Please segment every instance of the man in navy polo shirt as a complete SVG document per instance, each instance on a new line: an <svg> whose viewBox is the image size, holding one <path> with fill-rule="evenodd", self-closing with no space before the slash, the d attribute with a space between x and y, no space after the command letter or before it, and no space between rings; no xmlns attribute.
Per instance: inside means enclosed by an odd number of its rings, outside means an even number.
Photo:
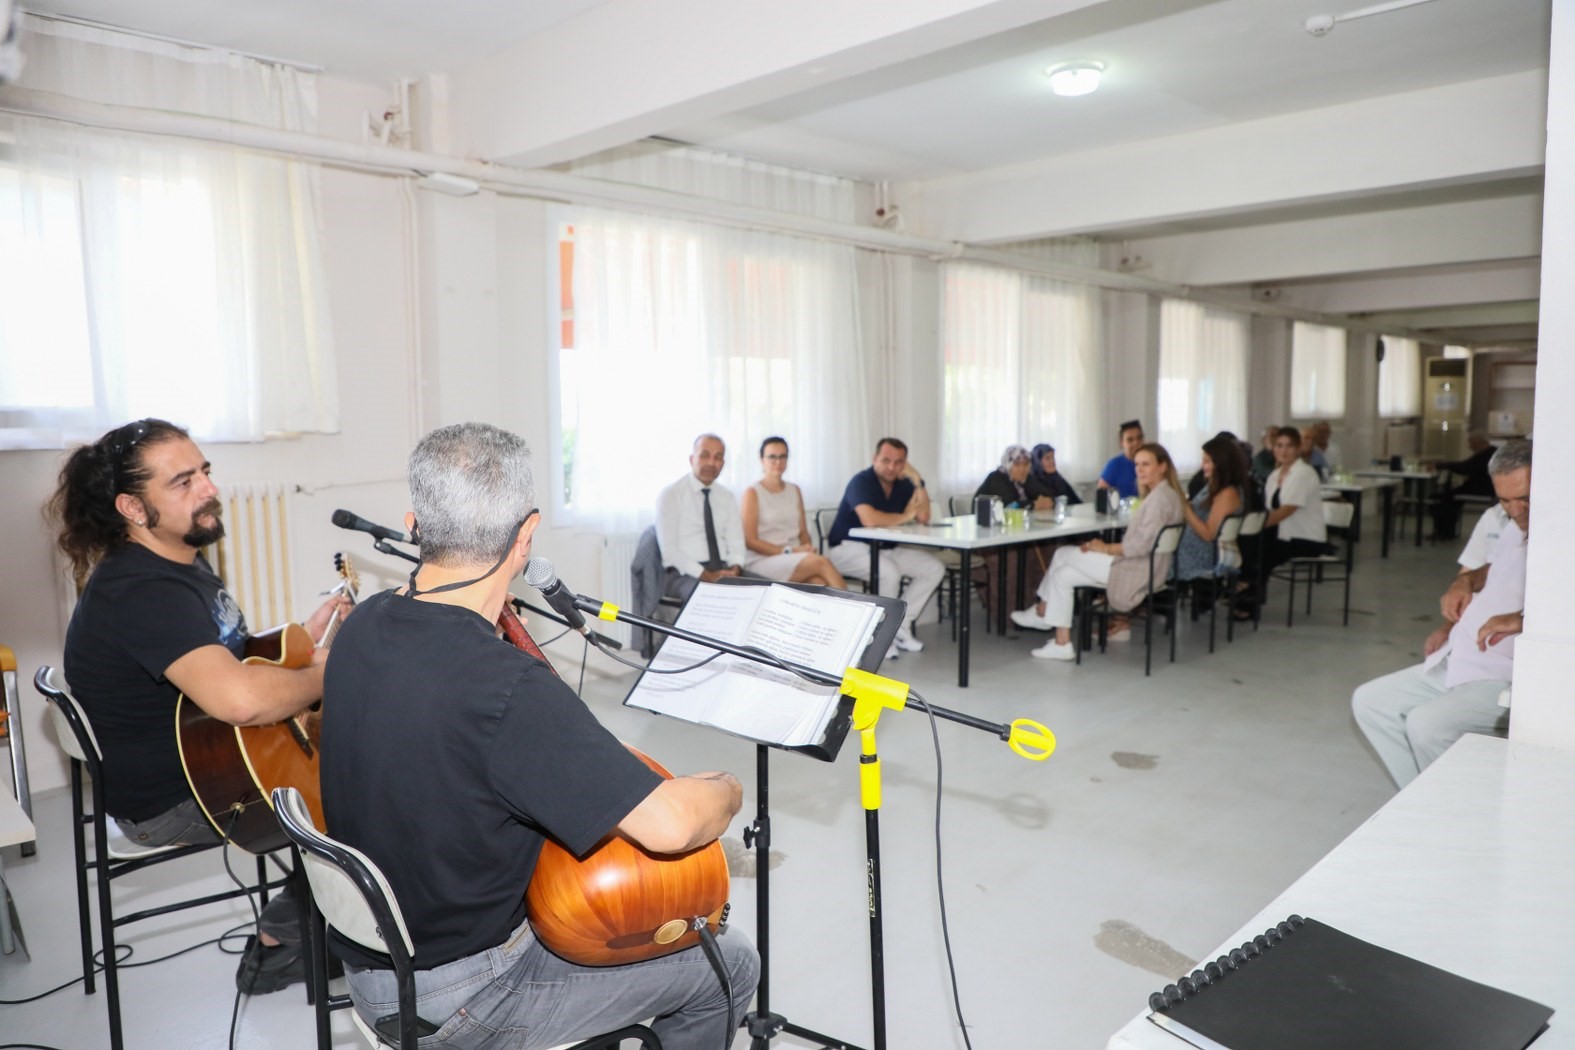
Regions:
<svg viewBox="0 0 1575 1050"><path fill-rule="evenodd" d="M865 542L847 538L850 530L857 527L893 527L913 522L930 523L930 503L921 477L907 462L907 445L897 438L887 437L879 440L871 467L856 474L848 484L827 540L827 556L840 571L861 577L869 568L869 552ZM946 574L944 566L935 556L913 548L885 545L879 556L879 594L898 598L904 576L910 581L902 596L907 604L906 620L899 629L887 658L894 659L899 651L919 652L924 645L913 636L913 624Z"/></svg>
<svg viewBox="0 0 1575 1050"><path fill-rule="evenodd" d="M1122 452L1108 461L1098 480L1098 487L1102 489L1112 489L1121 497L1137 497L1138 490L1134 459L1136 453L1144 442L1144 433L1140 420L1129 420L1121 424L1119 428Z"/></svg>

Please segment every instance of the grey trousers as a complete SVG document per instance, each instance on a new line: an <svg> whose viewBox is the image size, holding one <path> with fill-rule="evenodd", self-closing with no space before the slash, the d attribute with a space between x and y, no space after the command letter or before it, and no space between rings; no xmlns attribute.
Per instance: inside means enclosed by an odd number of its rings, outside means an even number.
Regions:
<svg viewBox="0 0 1575 1050"><path fill-rule="evenodd" d="M220 837L202 811L195 799L188 799L161 814L139 823L114 817L115 822L131 842L146 847L218 843ZM301 940L300 915L292 886L285 886L271 898L262 910L257 929L285 944L297 945Z"/></svg>
<svg viewBox="0 0 1575 1050"><path fill-rule="evenodd" d="M589 1037L653 1018L651 1025L666 1050L720 1050L731 1045L733 1033L725 1031L728 1002L719 979L698 946L650 961L622 966L584 967L563 960L541 945L526 922L497 947L417 973L418 1015L439 1028L419 1043L459 1050L535 1050ZM759 979L759 956L749 939L730 926L717 938L732 984L735 1025L742 1021ZM354 1007L369 1024L398 1011L397 983L392 970L345 967Z"/></svg>
<svg viewBox="0 0 1575 1050"><path fill-rule="evenodd" d="M1482 680L1444 688L1446 662L1427 671L1420 664L1359 685L1351 700L1354 717L1398 787L1404 787L1463 735L1474 733L1503 736L1508 732L1509 709L1498 705L1498 696L1510 683L1506 680Z"/></svg>

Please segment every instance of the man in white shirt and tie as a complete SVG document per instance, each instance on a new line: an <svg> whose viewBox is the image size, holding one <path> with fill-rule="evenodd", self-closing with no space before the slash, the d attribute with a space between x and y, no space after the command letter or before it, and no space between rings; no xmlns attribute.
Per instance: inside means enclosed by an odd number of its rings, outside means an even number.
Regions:
<svg viewBox="0 0 1575 1050"><path fill-rule="evenodd" d="M666 574L665 594L686 600L699 582L712 582L725 576L739 576L746 549L739 506L733 493L717 481L725 462L725 444L719 436L706 432L695 439L689 460L691 471L662 490L657 501L657 537Z"/></svg>

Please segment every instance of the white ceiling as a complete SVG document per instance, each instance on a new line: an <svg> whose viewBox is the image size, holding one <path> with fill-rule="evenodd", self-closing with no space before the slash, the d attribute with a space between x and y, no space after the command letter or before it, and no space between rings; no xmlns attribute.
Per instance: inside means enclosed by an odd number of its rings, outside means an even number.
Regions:
<svg viewBox="0 0 1575 1050"><path fill-rule="evenodd" d="M853 76L799 77L790 89L737 91L732 103L702 105L664 125L647 119L640 132L803 168L892 183L966 178L1090 151L1387 96L1547 68L1551 0L1439 0L1337 25L1327 37L1313 38L1301 28L1308 15L1347 13L1365 0L1087 0L1081 5L1053 0L998 0L975 8L1029 12L1017 29L952 36L883 64L865 62ZM631 11L628 0L442 0L268 0L23 0L31 8L322 67L330 75L377 83L510 61L510 49L569 41L568 55L589 54L584 43L613 19L655 11L672 13L673 39L638 42L653 64L681 46L693 49L694 25L682 21L718 9L706 0L639 0L664 6ZM1100 238L1122 242L1448 204L1538 196L1541 176L1521 169L1438 185L1401 185L1331 200L1284 200L1243 212L1190 218L1161 214L1101 229ZM1098 59L1109 67L1101 90L1070 100L1051 94L1043 68L1074 59ZM733 45L722 25L715 45L719 50ZM1034 2L1057 15L1034 21ZM1447 306L1463 303L1456 277ZM1538 248L1527 249L1524 265L1534 267ZM849 51L828 54L833 68ZM763 9L787 0L754 0ZM1484 265L1504 265L1502 251ZM1462 328L1440 336L1469 338ZM1425 328L1425 314L1407 315Z"/></svg>

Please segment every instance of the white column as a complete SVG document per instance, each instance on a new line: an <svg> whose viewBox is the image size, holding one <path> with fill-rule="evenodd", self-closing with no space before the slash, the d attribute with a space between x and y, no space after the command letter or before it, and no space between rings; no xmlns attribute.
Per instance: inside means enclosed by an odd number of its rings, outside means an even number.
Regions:
<svg viewBox="0 0 1575 1050"><path fill-rule="evenodd" d="M1561 456L1562 414L1575 400L1575 301L1567 292L1575 283L1575 0L1553 0L1539 343L1535 398L1535 429L1546 436L1533 467L1532 493L1535 511L1529 548L1525 635L1517 641L1511 739L1575 750L1575 693L1569 685L1575 667L1575 618L1568 613L1575 594L1575 560L1568 551L1575 536L1575 490Z"/></svg>

